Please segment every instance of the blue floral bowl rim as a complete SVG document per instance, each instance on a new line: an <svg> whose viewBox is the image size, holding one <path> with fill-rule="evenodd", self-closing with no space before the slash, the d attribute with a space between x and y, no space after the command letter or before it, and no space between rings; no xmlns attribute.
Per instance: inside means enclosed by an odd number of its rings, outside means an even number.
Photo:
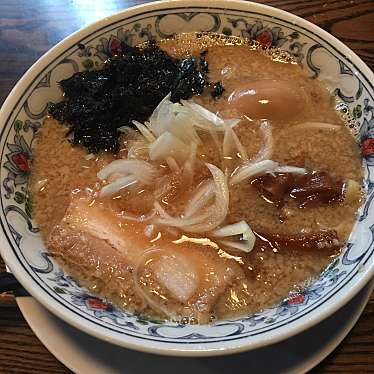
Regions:
<svg viewBox="0 0 374 374"><path fill-rule="evenodd" d="M0 248L0 253L7 264L17 278L29 293L51 312L76 328L85 332L97 338L128 348L165 355L184 356L208 356L237 353L275 343L288 338L309 328L328 317L352 299L374 276L374 266L370 266L357 275L354 283L348 281L348 286L344 286L344 292L338 291L341 295L340 299L334 303L323 304L307 318L289 325L289 329L279 334L272 334L262 336L259 340L244 339L234 345L228 345L219 349L206 347L202 344L194 349L189 349L181 347L163 347L151 342L147 345L144 340L129 340L124 333L121 338L95 328L94 324L78 317L56 302L43 290L38 285L22 267L19 261L11 250L11 246L3 229L0 234L3 244ZM55 60L62 51L66 50L99 29L117 21L154 10L160 10L172 7L177 9L181 8L208 9L232 10L253 13L259 16L276 17L287 23L299 26L309 31L316 37L329 43L343 54L347 60L356 66L370 85L374 80L374 74L358 56L344 44L327 32L308 21L288 12L266 5L240 0L163 0L135 6L118 12L90 24L71 34L48 51L33 64L14 87L0 110L0 131L8 124L6 119L10 117L17 101L21 100L24 87L29 85L50 62ZM1 224L3 227L3 217L1 217Z"/></svg>

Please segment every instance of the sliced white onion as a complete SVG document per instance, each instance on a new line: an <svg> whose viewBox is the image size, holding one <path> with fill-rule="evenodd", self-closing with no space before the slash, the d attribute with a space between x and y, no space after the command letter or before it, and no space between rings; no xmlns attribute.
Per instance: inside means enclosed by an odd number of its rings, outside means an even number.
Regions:
<svg viewBox="0 0 374 374"><path fill-rule="evenodd" d="M234 131L235 130L231 129L234 142L239 153L243 161L247 161L248 160L248 156L244 146L243 146L238 137Z"/></svg>
<svg viewBox="0 0 374 374"><path fill-rule="evenodd" d="M219 243L232 248L238 249L242 251L247 253L251 251L254 247L257 238L249 226L246 221L241 221L230 225L227 225L215 230L210 233L213 237L222 238L229 238L227 239L217 241ZM239 240L233 237L240 235ZM228 237L232 237L231 239Z"/></svg>
<svg viewBox="0 0 374 374"><path fill-rule="evenodd" d="M256 238L253 232L249 226L245 221L241 221L234 224L227 225L217 229L210 233L211 236L220 238L223 237L234 237L240 235L239 239L232 238L232 239L220 240L217 242L233 248L241 250L247 253L251 251L254 247L255 242Z"/></svg>
<svg viewBox="0 0 374 374"><path fill-rule="evenodd" d="M189 152L189 147L183 142L172 134L170 132L166 131L155 140L151 145L149 153L151 160L155 160L160 161L165 159L170 156L174 158L178 162L182 163L188 158Z"/></svg>
<svg viewBox="0 0 374 374"><path fill-rule="evenodd" d="M282 173L289 173L300 174L304 174L306 173L306 169L304 168L294 166L290 166L284 165L286 166L279 166L275 168L273 172Z"/></svg>
<svg viewBox="0 0 374 374"><path fill-rule="evenodd" d="M229 190L226 177L224 173L217 167L211 164L206 164L212 175L215 186L215 199L214 203L207 208L207 212L210 214L208 219L199 224L189 226L188 230L191 232L204 232L212 230L219 226L224 220L228 212L229 202Z"/></svg>
<svg viewBox="0 0 374 374"><path fill-rule="evenodd" d="M147 141L151 143L156 139L154 135L150 132L146 126L135 120L133 120L132 123L136 126L139 131L144 137Z"/></svg>
<svg viewBox="0 0 374 374"><path fill-rule="evenodd" d="M204 182L199 186L194 194L190 199L187 204L184 210L184 217L188 218L192 216L204 207L210 199L214 196L215 192L214 190L215 186L213 181L209 180Z"/></svg>
<svg viewBox="0 0 374 374"><path fill-rule="evenodd" d="M271 126L268 121L264 120L262 120L260 126L260 130L263 136L264 143L260 150L259 151L256 156L249 160L250 163L255 163L263 160L268 159L271 157L273 146L273 142L272 131Z"/></svg>
<svg viewBox="0 0 374 374"><path fill-rule="evenodd" d="M267 173L292 173L305 174L307 169L294 166L283 165L279 165L279 163L271 160L263 160L256 163L248 163L236 169L232 174L230 181L230 185L234 185L242 181L253 177L259 175Z"/></svg>
<svg viewBox="0 0 374 374"><path fill-rule="evenodd" d="M225 130L222 149L223 147L223 157L233 157L238 152L240 156L243 161L247 161L248 160L248 156L244 146L243 146L238 137L231 126L227 126Z"/></svg>
<svg viewBox="0 0 374 374"><path fill-rule="evenodd" d="M183 105L183 110L189 110L185 113L187 113L195 128L206 131L213 132L220 132L224 131L226 127L233 127L240 122L240 119L223 119L219 117L219 116L200 105L195 103L191 100L180 100Z"/></svg>
<svg viewBox="0 0 374 374"><path fill-rule="evenodd" d="M175 173L180 173L180 168L178 164L174 158L170 156L169 156L165 159L171 171Z"/></svg>
<svg viewBox="0 0 374 374"><path fill-rule="evenodd" d="M193 168L194 166L196 161L197 151L198 146L197 143L193 142L191 142L190 147L190 155L189 160L192 166Z"/></svg>
<svg viewBox="0 0 374 374"><path fill-rule="evenodd" d="M204 209L200 215L195 214L194 216L188 217L180 217L176 218L172 217L157 203L154 205L160 216L160 218L155 222L162 225L167 225L183 229L184 231L191 232L206 232L214 229L222 223L226 216L228 211L229 197L229 192L225 175L220 169L215 166L210 164L206 164L212 174L215 187L214 192L215 196L214 201L211 205Z"/></svg>
<svg viewBox="0 0 374 374"><path fill-rule="evenodd" d="M157 212L161 218L157 220L156 219L156 223L164 225L176 227L185 229L185 226L194 225L198 223L200 223L209 217L210 213L211 212L206 212L198 216L181 218L175 218L168 214L157 201L153 204Z"/></svg>
<svg viewBox="0 0 374 374"><path fill-rule="evenodd" d="M205 130L212 128L216 130L223 131L223 127L224 121L213 113L191 101L182 100L183 106L179 103L172 103L170 100L170 94L163 99L154 111L150 118L148 123L145 124L152 133L157 137L163 134L164 132L169 131L182 140L184 139L199 142L195 129L199 128Z"/></svg>
<svg viewBox="0 0 374 374"><path fill-rule="evenodd" d="M170 92L159 104L153 112L149 120L148 127L151 132L157 137L167 130L168 125L174 116L173 109L175 105L181 105L179 104L173 104L170 100Z"/></svg>
<svg viewBox="0 0 374 374"><path fill-rule="evenodd" d="M187 144L191 142L200 144L201 140L196 131L191 120L191 115L185 111L181 111L176 114L174 120L170 122L167 131L168 131Z"/></svg>
<svg viewBox="0 0 374 374"><path fill-rule="evenodd" d="M122 177L104 186L100 191L99 196L100 198L107 197L111 196L117 193L122 189L130 186L136 183L137 181L136 177L132 175L127 175L129 176Z"/></svg>
<svg viewBox="0 0 374 374"><path fill-rule="evenodd" d="M216 146L217 150L219 153L220 155L222 152L222 147L220 142L218 136L217 132L213 131L214 130L209 130L209 133L213 140Z"/></svg>
<svg viewBox="0 0 374 374"><path fill-rule="evenodd" d="M183 168L182 177L183 185L185 189L186 189L190 188L193 182L194 176L194 169L192 163L188 159L184 164Z"/></svg>
<svg viewBox="0 0 374 374"><path fill-rule="evenodd" d="M182 106L180 103L173 103L168 100L163 100L158 110L157 115L152 115L149 122L145 124L149 130L153 132L158 137L167 131L186 143L192 142L201 143L200 139L194 127L192 119L191 110Z"/></svg>
<svg viewBox="0 0 374 374"><path fill-rule="evenodd" d="M195 114L195 118L200 119L198 118L206 120L212 124L216 127L221 129L224 130L224 127L225 123L223 119L217 116L217 115L200 105L195 103L191 100L180 100L183 105L183 106L188 108L191 110L192 114ZM203 122L201 120L197 122Z"/></svg>
<svg viewBox="0 0 374 374"><path fill-rule="evenodd" d="M231 178L230 185L237 184L242 180L250 177L252 172L254 176L255 175L260 173L265 172L267 167L271 167L273 165L269 159L272 152L273 144L272 132L270 124L266 120L262 120L260 126L260 131L262 132L264 140L264 144L257 154L257 155L248 160L241 166L234 171ZM234 143L234 138L232 138L231 143ZM263 172L261 168L265 168ZM257 168L260 170L257 173ZM261 162L265 162L262 165Z"/></svg>
<svg viewBox="0 0 374 374"><path fill-rule="evenodd" d="M143 183L148 184L152 183L157 176L158 175L158 171L156 167L147 162L142 160L137 160L119 159L113 161L100 170L97 175L99 179L103 180L108 178L110 175L114 174L121 175L125 176L130 174L136 177L136 179Z"/></svg>
<svg viewBox="0 0 374 374"><path fill-rule="evenodd" d="M247 233L252 231L247 223L243 220L236 223L224 226L217 229L212 232L211 235L217 237L223 237L239 235L245 236L250 235Z"/></svg>
<svg viewBox="0 0 374 374"><path fill-rule="evenodd" d="M190 154L189 158L185 163L183 167L183 171L182 178L186 189L190 187L192 184L194 179L195 165L197 149L197 144L193 141L190 145Z"/></svg>
<svg viewBox="0 0 374 374"><path fill-rule="evenodd" d="M236 169L233 173L230 180L230 185L234 185L244 180L260 174L264 174L265 172L274 170L279 164L271 160L264 160L254 163L248 163Z"/></svg>
<svg viewBox="0 0 374 374"><path fill-rule="evenodd" d="M233 132L230 126L225 129L225 131L222 146L222 151L223 157L232 157L235 153L235 143L233 137Z"/></svg>
<svg viewBox="0 0 374 374"><path fill-rule="evenodd" d="M193 142L198 144L202 141L197 133L196 129L201 127L208 128L214 127L214 125L202 117L198 118L193 110L178 103L173 103L169 100L170 94L164 98L155 110L150 118L150 120L143 125L136 122L135 124L142 133L148 140L153 142L151 146L152 157L150 158L154 159L154 153L160 142L165 146L171 146L171 143L164 144L166 138L170 142L170 135L164 136L165 132L171 134L175 137L173 143L175 143L177 138L179 141L178 146L181 146L181 142L187 145ZM180 162L179 157L174 157ZM156 137L158 139L151 139Z"/></svg>

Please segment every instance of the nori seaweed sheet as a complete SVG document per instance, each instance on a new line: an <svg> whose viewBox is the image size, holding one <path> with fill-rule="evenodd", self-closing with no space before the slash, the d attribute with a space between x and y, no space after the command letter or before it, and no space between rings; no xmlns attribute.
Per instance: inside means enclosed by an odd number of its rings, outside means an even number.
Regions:
<svg viewBox="0 0 374 374"><path fill-rule="evenodd" d="M96 153L102 150L106 150L116 153L119 149L119 133L117 129L122 126L128 126L133 127L132 120L145 121L152 113L161 100L171 91L171 101L177 102L181 99L189 99L194 95L201 94L208 83L208 64L203 53L198 57L191 57L184 59L177 59L170 56L159 48L155 43L150 43L144 48L132 47L122 44L121 54L113 57L106 62L102 70L75 73L72 77L59 82L64 94L64 100L51 106L49 113L57 120L70 126L69 134L73 135L72 142L86 147L89 152Z"/></svg>

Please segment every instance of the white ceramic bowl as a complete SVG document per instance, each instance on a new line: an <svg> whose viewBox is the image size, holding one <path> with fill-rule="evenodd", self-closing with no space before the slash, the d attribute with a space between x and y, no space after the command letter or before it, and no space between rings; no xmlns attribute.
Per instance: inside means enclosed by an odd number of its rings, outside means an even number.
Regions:
<svg viewBox="0 0 374 374"><path fill-rule="evenodd" d="M53 313L74 326L98 338L126 347L160 354L194 356L218 355L248 350L280 341L310 327L333 313L353 297L371 278L374 272L374 208L372 202L374 194L374 76L365 64L348 48L329 34L310 23L286 12L262 5L247 2L214 0L188 1L181 0L153 3L129 9L97 22L75 33L58 44L35 63L18 83L4 104L0 113L1 149L1 254L18 279L31 294ZM343 253L302 295L259 313L235 320L223 321L207 326L183 326L172 323L159 324L125 312L91 295L63 272L49 255L41 240L36 226L32 219L32 209L27 190L32 141L47 112L49 103L61 100L61 93L56 82L79 70L89 69L115 51L121 41L133 44L152 38L166 38L177 32L210 31L248 37L265 44L281 47L291 52L312 76L328 80L332 90L346 105L346 109L351 114L358 141L363 146L365 177L368 193L353 232Z"/></svg>

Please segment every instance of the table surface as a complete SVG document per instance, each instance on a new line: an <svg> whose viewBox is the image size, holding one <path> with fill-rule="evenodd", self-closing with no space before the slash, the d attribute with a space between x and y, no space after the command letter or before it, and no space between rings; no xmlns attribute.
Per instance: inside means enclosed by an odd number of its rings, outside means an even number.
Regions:
<svg viewBox="0 0 374 374"><path fill-rule="evenodd" d="M0 106L15 84L28 68L44 53L62 39L85 25L121 9L146 2L141 0L0 0ZM274 6L296 14L318 25L338 38L352 49L374 70L374 0L368 0L262 0L258 2ZM29 328L18 308L13 297L9 295L0 295L0 373L67 373L71 372L55 359L40 342ZM373 294L361 318L349 335L332 354L312 371L318 373L355 373L374 372L374 294ZM0 258L0 272L5 269Z"/></svg>

